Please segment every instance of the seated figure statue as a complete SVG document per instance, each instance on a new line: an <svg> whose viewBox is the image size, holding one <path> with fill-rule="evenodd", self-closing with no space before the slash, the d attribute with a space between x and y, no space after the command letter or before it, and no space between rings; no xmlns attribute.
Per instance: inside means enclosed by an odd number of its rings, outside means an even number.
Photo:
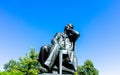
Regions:
<svg viewBox="0 0 120 75"><path fill-rule="evenodd" d="M73 25L71 24L67 24L64 29L64 32L60 33L60 32L56 34L52 40L50 45L42 46L39 53L38 60L44 69L41 70L44 72L46 72L47 69L47 72L52 73L52 70L55 65L57 66L57 68L59 69L59 54L60 50L67 50L68 52L68 54L64 54L63 57L63 66L65 66L65 67L75 71L77 70L77 60L75 54L75 43L78 38L80 35L76 30L75 32ZM58 70L58 72L60 71Z"/></svg>

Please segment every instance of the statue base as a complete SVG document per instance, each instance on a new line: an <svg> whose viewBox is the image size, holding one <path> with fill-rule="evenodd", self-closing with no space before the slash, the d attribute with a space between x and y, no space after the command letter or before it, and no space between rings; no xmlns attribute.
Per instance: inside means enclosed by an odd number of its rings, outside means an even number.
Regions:
<svg viewBox="0 0 120 75"><path fill-rule="evenodd" d="M64 74L58 74L58 70L56 66L55 65L52 72L54 73L52 73L42 72L43 73L41 74L37 74L40 75L74 75L75 72L74 71L67 68L63 66L62 67L62 73ZM41 73L41 72L40 72L40 73Z"/></svg>
<svg viewBox="0 0 120 75"><path fill-rule="evenodd" d="M61 74L49 73L44 73L42 74L37 74L40 75L75 75L73 74Z"/></svg>

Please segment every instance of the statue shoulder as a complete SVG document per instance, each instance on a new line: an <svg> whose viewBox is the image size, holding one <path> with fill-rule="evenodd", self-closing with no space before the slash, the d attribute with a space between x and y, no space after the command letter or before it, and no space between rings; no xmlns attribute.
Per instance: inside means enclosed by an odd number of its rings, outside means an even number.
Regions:
<svg viewBox="0 0 120 75"><path fill-rule="evenodd" d="M54 35L56 36L60 36L64 34L62 32L58 32Z"/></svg>

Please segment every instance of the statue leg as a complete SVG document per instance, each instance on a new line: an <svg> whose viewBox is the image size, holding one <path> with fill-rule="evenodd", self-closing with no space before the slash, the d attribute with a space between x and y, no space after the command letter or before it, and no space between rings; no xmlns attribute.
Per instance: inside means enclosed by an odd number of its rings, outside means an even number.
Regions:
<svg viewBox="0 0 120 75"><path fill-rule="evenodd" d="M73 63L71 62L69 57L68 54L64 54L63 57L64 62L63 60L63 66L65 66L65 67L75 71L75 68Z"/></svg>
<svg viewBox="0 0 120 75"><path fill-rule="evenodd" d="M54 64L57 57L59 53L59 49L60 51L59 46L60 45L55 44L57 45L54 45L51 49L48 57L46 61L45 60L45 64L49 69L50 70L51 70Z"/></svg>
<svg viewBox="0 0 120 75"><path fill-rule="evenodd" d="M52 68L56 65L57 69L57 72L60 73L59 70L59 54L56 59Z"/></svg>
<svg viewBox="0 0 120 75"><path fill-rule="evenodd" d="M78 64L76 55L75 54L74 52L73 64L75 68L75 71L77 71Z"/></svg>
<svg viewBox="0 0 120 75"><path fill-rule="evenodd" d="M40 49L39 56L38 54L38 59L39 63L43 66L41 67L45 67L46 68L45 64L44 64L46 60L48 57L49 51L48 46L42 46Z"/></svg>

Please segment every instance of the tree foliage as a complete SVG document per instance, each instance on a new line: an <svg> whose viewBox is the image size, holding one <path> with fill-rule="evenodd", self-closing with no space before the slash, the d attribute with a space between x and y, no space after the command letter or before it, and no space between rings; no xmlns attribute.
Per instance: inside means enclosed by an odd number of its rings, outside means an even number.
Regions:
<svg viewBox="0 0 120 75"><path fill-rule="evenodd" d="M6 71L2 72L0 72L0 75L25 75L23 73L18 70L13 70L9 72Z"/></svg>
<svg viewBox="0 0 120 75"><path fill-rule="evenodd" d="M78 69L78 74L81 75L99 75L99 72L98 71L94 66L92 62L93 61L87 60L85 61L83 66L79 66Z"/></svg>
<svg viewBox="0 0 120 75"><path fill-rule="evenodd" d="M31 49L30 53L26 54L25 57L20 57L18 60L18 61L11 59L8 63L7 62L4 66L5 71L4 72L0 72L0 75L38 75L38 70L39 72L38 68L40 68L40 65L38 61L37 62L38 53L34 50L36 49L32 48ZM83 66L78 66L78 74L81 75L98 75L98 71L94 66L92 62L93 61L87 60L85 61ZM74 74L77 75L77 73Z"/></svg>
<svg viewBox="0 0 120 75"><path fill-rule="evenodd" d="M37 60L38 53L34 51L36 50L33 48L31 48L31 52L30 53L25 55L25 57L20 57L18 61L16 61L12 59L7 63L4 65L4 68L6 72L18 71L23 73L25 75L37 75L38 73L38 69L40 66L39 62Z"/></svg>

